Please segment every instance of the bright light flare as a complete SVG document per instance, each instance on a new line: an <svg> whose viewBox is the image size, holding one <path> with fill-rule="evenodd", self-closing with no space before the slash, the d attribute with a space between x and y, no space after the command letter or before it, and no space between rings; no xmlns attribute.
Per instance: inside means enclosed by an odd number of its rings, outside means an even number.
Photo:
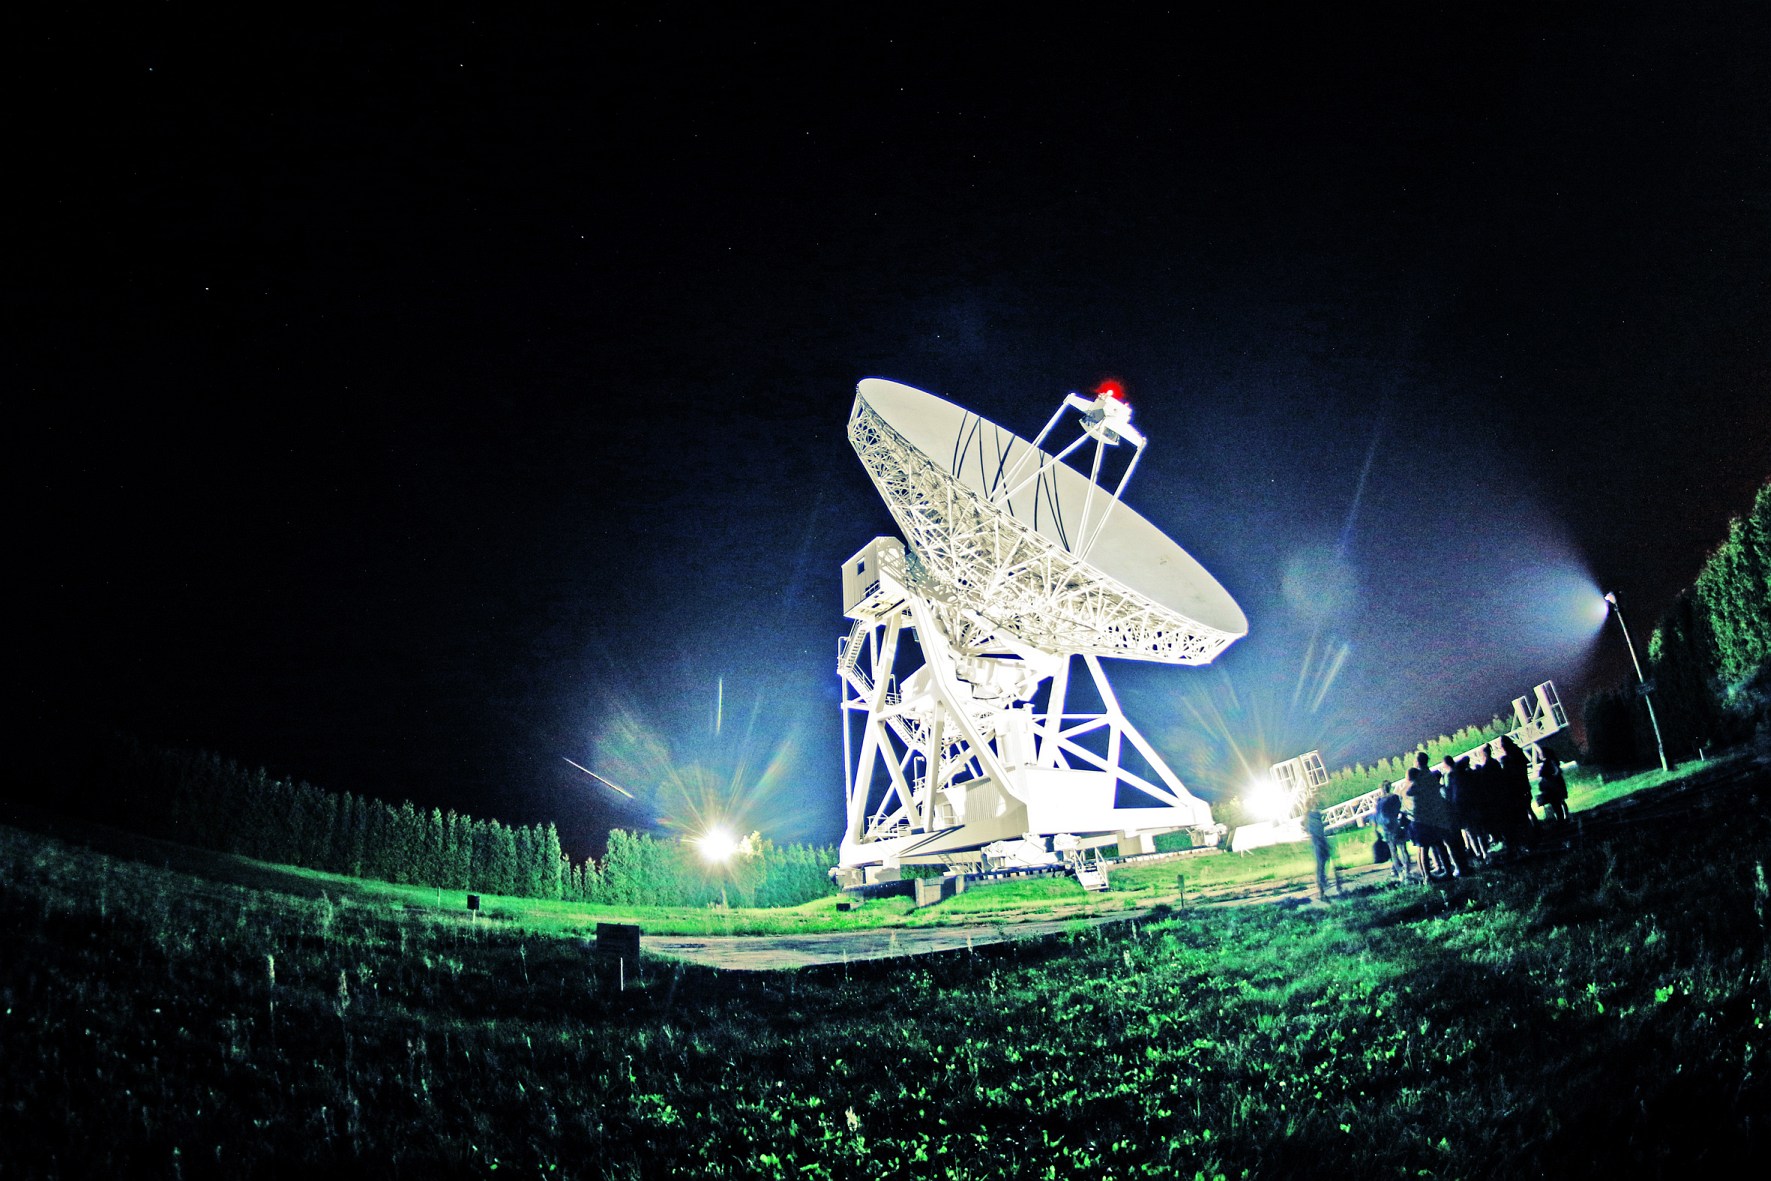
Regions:
<svg viewBox="0 0 1771 1181"><path fill-rule="evenodd" d="M1182 688L1151 696L1152 709L1170 716L1154 738L1171 753L1171 764L1187 768L1179 773L1189 790L1212 802L1243 798L1256 780L1271 780L1270 767L1279 752L1300 752L1329 746L1323 739L1331 737L1340 749L1358 749L1368 743L1375 724L1369 714L1355 709L1356 696L1343 690L1341 678L1357 663L1351 642L1326 630L1310 638L1299 665L1297 649L1279 645L1243 651L1240 675L1216 665L1203 669ZM1137 692L1139 669L1134 665L1126 674L1128 690ZM1325 749L1324 759L1336 758L1335 750Z"/></svg>
<svg viewBox="0 0 1771 1181"><path fill-rule="evenodd" d="M1257 820L1274 821L1287 819L1295 814L1291 794L1283 789L1269 777L1262 776L1252 780L1243 792L1243 805L1248 814Z"/></svg>
<svg viewBox="0 0 1771 1181"><path fill-rule="evenodd" d="M739 855L749 853L750 838L740 839L725 827L713 827L692 840L703 859L711 864L726 864Z"/></svg>
<svg viewBox="0 0 1771 1181"><path fill-rule="evenodd" d="M1521 565L1508 584L1509 595L1497 614L1507 624L1514 643L1543 658L1567 657L1587 647L1604 626L1610 606L1592 577L1576 562L1565 560Z"/></svg>
<svg viewBox="0 0 1771 1181"><path fill-rule="evenodd" d="M791 729L783 731L766 706L772 699L769 690L759 690L748 710L734 708L733 727L725 729L723 679L716 679L711 719L697 694L692 720L667 714L656 719L623 694L615 694L599 703L603 719L592 739L599 768L630 786L663 825L688 842L698 844L701 835L723 827L741 833L757 827L787 827L783 809L774 803L795 779L792 770L799 755L797 738ZM665 736L669 728L694 737L673 742ZM709 722L717 734L709 735Z"/></svg>

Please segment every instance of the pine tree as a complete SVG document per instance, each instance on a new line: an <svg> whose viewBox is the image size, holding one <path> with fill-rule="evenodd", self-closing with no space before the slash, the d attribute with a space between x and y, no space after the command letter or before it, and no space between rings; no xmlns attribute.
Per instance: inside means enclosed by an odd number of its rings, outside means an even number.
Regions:
<svg viewBox="0 0 1771 1181"><path fill-rule="evenodd" d="M1746 519L1736 518L1729 522L1728 537L1706 562L1692 589L1701 603L1716 650L1716 678L1731 697L1771 663L1771 570L1768 566L1766 534L1771 533L1771 482L1755 498L1754 510Z"/></svg>
<svg viewBox="0 0 1771 1181"><path fill-rule="evenodd" d="M466 889L472 892L487 893L493 892L487 884L487 867L490 861L491 849L490 825L485 821L467 820L468 872Z"/></svg>
<svg viewBox="0 0 1771 1181"><path fill-rule="evenodd" d="M371 802L365 797L352 793L349 800L349 853L352 868L348 871L354 876L363 877L370 876L372 821L370 809Z"/></svg>
<svg viewBox="0 0 1771 1181"><path fill-rule="evenodd" d="M536 897L538 893L536 886L535 844L533 831L524 825L510 829L514 847L513 878L508 893L525 897Z"/></svg>
<svg viewBox="0 0 1771 1181"><path fill-rule="evenodd" d="M643 852L638 845L638 838L625 830L614 829L610 831L607 849L600 867L603 900L607 905L624 906L637 904L645 888L644 879L646 868L642 862Z"/></svg>
<svg viewBox="0 0 1771 1181"><path fill-rule="evenodd" d="M403 801L396 813L390 843L391 880L400 883L412 883L418 880L417 872L423 849L422 827L417 812L411 801Z"/></svg>
<svg viewBox="0 0 1771 1181"><path fill-rule="evenodd" d="M1722 734L1723 714L1715 689L1717 660L1705 613L1696 595L1688 592L1680 596L1652 634L1648 646L1648 658L1656 688L1657 712L1668 749L1678 752L1705 746Z"/></svg>
<svg viewBox="0 0 1771 1181"><path fill-rule="evenodd" d="M378 880L393 881L397 872L397 856L395 852L397 838L398 820L397 812L384 802L369 800L369 818L365 834L366 876Z"/></svg>
<svg viewBox="0 0 1771 1181"><path fill-rule="evenodd" d="M492 822L476 820L471 824L472 840L472 854L469 890L480 893L496 893Z"/></svg>
<svg viewBox="0 0 1771 1181"><path fill-rule="evenodd" d="M503 893L510 894L518 893L522 885L522 868L516 841L516 831L509 826L495 824L494 831L498 839L498 848L497 855L503 867L502 875Z"/></svg>
<svg viewBox="0 0 1771 1181"><path fill-rule="evenodd" d="M484 825L484 843L480 851L483 856L483 863L479 868L480 888L487 893L507 895L513 893L516 855L514 836L509 829L494 819Z"/></svg>
<svg viewBox="0 0 1771 1181"><path fill-rule="evenodd" d="M545 827L540 844L544 871L540 894L541 898L558 900L566 895L565 873L570 864L563 851L556 826L549 822Z"/></svg>
<svg viewBox="0 0 1771 1181"><path fill-rule="evenodd" d="M328 815L330 803L329 794L303 780L294 791L297 808L301 818L299 828L300 837L299 864L312 868L322 868L325 862L329 833Z"/></svg>
<svg viewBox="0 0 1771 1181"><path fill-rule="evenodd" d="M433 807L424 820L423 856L418 880L427 885L441 887L444 883L445 877L447 836L445 820L441 808Z"/></svg>
<svg viewBox="0 0 1771 1181"><path fill-rule="evenodd" d="M468 866L471 859L471 837L466 820L451 809L446 815L444 824L445 832L444 858L439 884L446 889L463 890L468 888Z"/></svg>

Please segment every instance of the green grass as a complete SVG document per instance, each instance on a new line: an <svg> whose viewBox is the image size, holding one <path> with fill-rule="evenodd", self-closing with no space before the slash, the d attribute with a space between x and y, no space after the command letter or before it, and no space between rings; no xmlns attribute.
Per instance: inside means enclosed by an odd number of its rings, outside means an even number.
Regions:
<svg viewBox="0 0 1771 1181"><path fill-rule="evenodd" d="M965 894L918 910L905 898L871 900L854 911L840 912L831 896L796 907L763 909L717 908L603 907L481 894L482 919L513 924L525 930L566 937L590 934L599 922L630 923L657 935L788 935L985 922L1001 924L1117 913L1133 907L1209 902L1255 885L1311 881L1315 866L1308 844L1287 844L1237 854L1202 852L1172 859L1113 867L1110 892L1092 896L1068 877L1020 879L974 887ZM120 855L189 872L213 881L450 917L465 913L466 892L394 884L257 861L90 826L66 826L71 838ZM1579 812L1700 770L1687 765L1670 776L1657 770L1608 783L1591 774L1571 777L1570 807ZM1372 831L1364 828L1333 837L1338 859L1348 867L1367 863Z"/></svg>
<svg viewBox="0 0 1771 1181"><path fill-rule="evenodd" d="M1597 773L1583 770L1569 776L1569 806L1571 813L1592 809L1628 796L1689 778L1716 767L1725 767L1740 761L1741 756L1735 755L1718 759L1683 764L1665 772L1657 768L1609 781Z"/></svg>
<svg viewBox="0 0 1771 1181"><path fill-rule="evenodd" d="M1329 907L1192 908L1117 927L944 955L777 973L725 973L651 960L622 993L565 917L467 918L398 890L335 893L317 878L295 893L128 860L11 828L0 835L0 1171L9 1176L264 1176L343 1169L389 1175L796 1177L1624 1176L1709 1170L1767 1149L1766 1030L1771 1018L1771 892L1765 884L1767 778L1726 778L1695 795L1682 831L1727 832L1725 841L1673 841L1647 825L1441 888L1379 889ZM1123 878L1199 865L1209 858L1122 871ZM1044 906L1030 881L1018 906Z"/></svg>

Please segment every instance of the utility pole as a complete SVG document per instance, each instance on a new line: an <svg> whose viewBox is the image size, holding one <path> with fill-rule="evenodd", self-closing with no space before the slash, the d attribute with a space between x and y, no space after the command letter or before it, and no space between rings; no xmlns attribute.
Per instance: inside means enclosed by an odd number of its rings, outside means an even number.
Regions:
<svg viewBox="0 0 1771 1181"><path fill-rule="evenodd" d="M1615 592L1608 592L1604 597L1616 618L1623 633L1638 679L1639 691L1647 707L1663 772L1670 771L1652 702L1651 689L1645 679L1629 633L1621 612L1618 598Z"/></svg>

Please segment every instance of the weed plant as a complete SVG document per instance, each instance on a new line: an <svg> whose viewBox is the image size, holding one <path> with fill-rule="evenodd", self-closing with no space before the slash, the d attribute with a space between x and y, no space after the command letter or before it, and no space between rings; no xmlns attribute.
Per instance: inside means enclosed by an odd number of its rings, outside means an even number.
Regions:
<svg viewBox="0 0 1771 1181"><path fill-rule="evenodd" d="M1324 906L1178 910L1113 927L933 956L776 973L722 973L649 958L617 979L578 932L328 891L305 894L199 877L0 827L0 1172L9 1177L93 1176L246 1177L343 1170L389 1176L999 1177L1614 1176L1694 1172L1759 1157L1767 1147L1766 1027L1771 1015L1766 778L1738 773L1696 794L1679 829L1626 827L1443 887L1386 887Z"/></svg>

